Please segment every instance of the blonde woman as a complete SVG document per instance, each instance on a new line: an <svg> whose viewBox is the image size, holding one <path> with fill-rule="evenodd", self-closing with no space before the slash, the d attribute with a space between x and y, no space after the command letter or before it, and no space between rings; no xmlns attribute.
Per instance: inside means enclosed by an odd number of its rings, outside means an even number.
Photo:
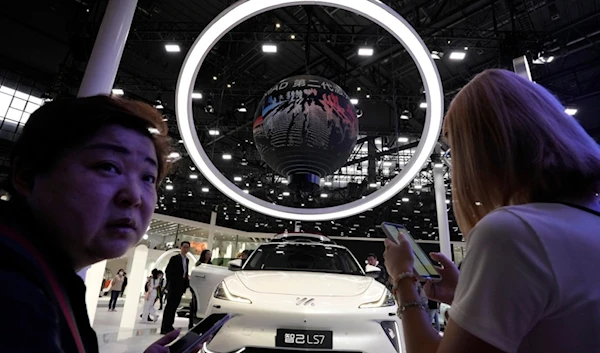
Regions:
<svg viewBox="0 0 600 353"><path fill-rule="evenodd" d="M424 306L418 302L417 289L412 275L413 259L410 245L403 240L399 245L386 242L385 263L393 280L403 322L405 341L408 353L504 352L509 353L600 352L600 287L598 283L600 263L600 201L598 194L600 179L600 150L597 144L554 97L541 86L528 81L509 71L488 70L475 77L456 97L449 108L444 125L444 133L452 149L452 182L455 214L462 232L466 235L467 249L456 288L452 288L452 282L436 284L442 289L455 291L448 325L442 339L432 328Z"/></svg>

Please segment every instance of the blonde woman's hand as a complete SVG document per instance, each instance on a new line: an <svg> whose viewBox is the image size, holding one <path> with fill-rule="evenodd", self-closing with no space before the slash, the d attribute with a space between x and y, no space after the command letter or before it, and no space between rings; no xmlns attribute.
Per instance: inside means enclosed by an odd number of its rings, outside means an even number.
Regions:
<svg viewBox="0 0 600 353"><path fill-rule="evenodd" d="M385 251L383 256L385 261L385 265L391 281L395 280L399 275L405 272L412 272L414 265L414 257L411 245L408 240L401 235L398 239L400 243L396 243L387 238L385 241Z"/></svg>
<svg viewBox="0 0 600 353"><path fill-rule="evenodd" d="M422 288L429 299L450 305L454 299L454 295L458 282L459 274L459 270L455 264L441 253L430 253L430 256L437 262L441 263L442 267L436 267L442 278L440 282L433 282L429 279Z"/></svg>

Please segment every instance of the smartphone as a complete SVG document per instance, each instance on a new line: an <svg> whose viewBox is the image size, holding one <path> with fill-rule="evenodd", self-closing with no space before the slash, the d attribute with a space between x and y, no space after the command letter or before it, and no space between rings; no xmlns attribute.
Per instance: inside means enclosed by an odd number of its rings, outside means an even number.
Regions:
<svg viewBox="0 0 600 353"><path fill-rule="evenodd" d="M186 334L172 343L172 344L168 346L171 353L189 353L201 348L201 346L212 338L226 322L232 318L232 315L228 314L212 314L204 319L196 325Z"/></svg>
<svg viewBox="0 0 600 353"><path fill-rule="evenodd" d="M429 258L403 225L402 225L385 222L380 226L388 238L398 244L398 238L403 235L410 242L413 252L415 260L414 261L414 269L419 279L423 281L428 280L437 281L441 280L441 276Z"/></svg>

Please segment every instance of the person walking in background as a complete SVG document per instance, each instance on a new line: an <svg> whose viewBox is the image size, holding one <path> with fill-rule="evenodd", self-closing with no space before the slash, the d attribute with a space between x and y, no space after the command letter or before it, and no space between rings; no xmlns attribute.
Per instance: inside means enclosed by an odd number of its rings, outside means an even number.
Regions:
<svg viewBox="0 0 600 353"><path fill-rule="evenodd" d="M126 272L123 272L123 280L122 289L120 295L122 298L123 296L128 282L128 278L127 277Z"/></svg>
<svg viewBox="0 0 600 353"><path fill-rule="evenodd" d="M440 326L438 313L439 307L439 303L436 301L432 300L428 300L428 307L427 311L430 318L430 320L433 324L437 331L440 331Z"/></svg>
<svg viewBox="0 0 600 353"><path fill-rule="evenodd" d="M190 247L190 243L187 241L183 241L180 246L180 253L170 258L169 262L166 268L165 274L166 274L168 294L161 326L161 334L167 334L175 329L173 326L177 309L181 301L182 297L189 285L189 275L188 271L189 265L189 260L187 257Z"/></svg>
<svg viewBox="0 0 600 353"><path fill-rule="evenodd" d="M212 264L211 260L212 256L212 254L210 250L206 249L202 251L198 260L195 265L196 266L198 266L202 264Z"/></svg>
<svg viewBox="0 0 600 353"><path fill-rule="evenodd" d="M155 304L158 299L160 302L160 306L158 310L162 310L163 308L164 285L164 272L159 270L160 277L159 278L159 285L157 289L157 297L155 300Z"/></svg>
<svg viewBox="0 0 600 353"><path fill-rule="evenodd" d="M373 266L374 266L380 269L380 271L378 275L375 279L386 286L389 286L388 279L388 275L387 271L384 266L380 265L377 257L374 253L370 253L367 257L367 264Z"/></svg>
<svg viewBox="0 0 600 353"><path fill-rule="evenodd" d="M149 278L146 287L145 300L143 310L141 317L143 322L154 322L158 320L158 315L156 315L156 310L154 306L158 293L158 289L160 285L160 280L162 277L162 272L156 269L152 269L152 274ZM153 315L154 317L149 316Z"/></svg>
<svg viewBox="0 0 600 353"><path fill-rule="evenodd" d="M119 269L116 276L113 278L111 286L111 297L109 301L108 311L116 311L115 306L116 308L116 303L119 296L123 289L124 277L124 269Z"/></svg>

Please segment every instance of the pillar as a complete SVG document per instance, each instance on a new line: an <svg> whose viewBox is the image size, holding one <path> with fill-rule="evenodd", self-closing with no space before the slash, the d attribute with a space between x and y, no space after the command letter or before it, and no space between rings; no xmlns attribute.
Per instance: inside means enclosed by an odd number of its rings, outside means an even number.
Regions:
<svg viewBox="0 0 600 353"><path fill-rule="evenodd" d="M214 235L216 224L217 216L217 212L212 210L211 214L209 232L207 244L207 249L211 251L212 252L213 251L214 243Z"/></svg>
<svg viewBox="0 0 600 353"><path fill-rule="evenodd" d="M125 45L134 15L137 5L137 0L110 0L108 4L89 60L84 75L78 94L79 97L86 97L101 94L110 94L112 90Z"/></svg>
<svg viewBox="0 0 600 353"><path fill-rule="evenodd" d="M105 259L89 267L88 268L85 274L85 279L86 293L85 297L88 316L90 321L90 324L93 325L94 320L99 298L100 292L102 288L102 284L107 262Z"/></svg>
<svg viewBox="0 0 600 353"><path fill-rule="evenodd" d="M449 228L446 201L446 191L444 183L444 165L440 163L433 166L433 171L434 185L437 215L440 246L440 252L451 260L452 258Z"/></svg>
<svg viewBox="0 0 600 353"><path fill-rule="evenodd" d="M130 273L127 274L128 280L128 284L125 290L126 291L125 302L122 311L122 315L120 325L120 331L133 330L136 322L139 318L138 310L140 301L141 289L146 281L145 270L148 257L148 247L145 245L139 245L135 248L131 262L132 264Z"/></svg>

